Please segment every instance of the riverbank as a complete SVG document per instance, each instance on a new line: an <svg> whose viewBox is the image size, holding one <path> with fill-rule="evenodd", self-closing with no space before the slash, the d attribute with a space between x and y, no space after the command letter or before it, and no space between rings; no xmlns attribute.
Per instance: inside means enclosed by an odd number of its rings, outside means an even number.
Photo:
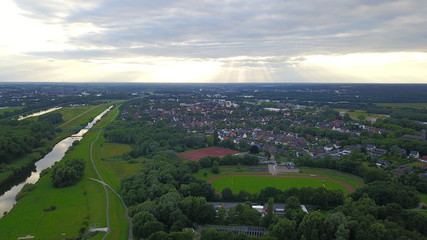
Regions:
<svg viewBox="0 0 427 240"><path fill-rule="evenodd" d="M39 239L55 239L72 238L80 235L80 231L87 232L90 225L98 225L102 227L106 225L105 207L105 193L101 184L88 178L98 178L90 162L90 146L93 141L93 157L105 182L111 185L117 192L120 180L112 169L120 169L115 166L126 165L126 169L134 169L133 172L137 171L139 165L120 162L107 162L100 159L112 157L104 154L116 151L105 151L105 147L109 149L115 146L105 142L101 132L98 141L94 142L100 130L93 129L86 134L79 144L66 154L64 159L81 158L86 161L85 175L81 181L72 187L58 189L52 188L50 174L43 176L36 184L36 188L30 193L19 201L16 205L4 218L0 219L0 236L4 239L16 239L21 236L32 235ZM124 211L118 198L109 191L111 231L107 239L127 239L128 224L124 216ZM116 106L96 124L94 128L103 128L117 115L118 111ZM46 212L43 210L51 206L56 206L55 210ZM99 234L91 239L101 239L104 234ZM124 152L116 152L120 155Z"/></svg>
<svg viewBox="0 0 427 240"><path fill-rule="evenodd" d="M22 181L31 174L31 172L35 167L35 163L42 158L48 153L50 152L55 145L64 139L72 135L75 132L64 130L61 132L57 132L55 138L51 140L48 140L44 146L35 149L30 153L5 165L0 174L0 195L1 195L15 185ZM93 106L89 109L78 115L71 118L64 119L65 122L56 127L65 128L72 125L77 126L83 125L106 109L110 104L101 104L99 105ZM67 111L67 109L63 107L62 111Z"/></svg>

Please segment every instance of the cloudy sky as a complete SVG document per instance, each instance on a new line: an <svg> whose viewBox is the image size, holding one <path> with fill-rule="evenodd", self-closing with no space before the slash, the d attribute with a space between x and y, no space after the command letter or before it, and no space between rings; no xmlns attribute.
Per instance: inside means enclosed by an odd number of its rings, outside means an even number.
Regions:
<svg viewBox="0 0 427 240"><path fill-rule="evenodd" d="M0 82L27 81L60 82L262 82L368 82L391 83L427 83L427 1L421 0L234 0L227 1L213 0L14 0L0 0Z"/></svg>

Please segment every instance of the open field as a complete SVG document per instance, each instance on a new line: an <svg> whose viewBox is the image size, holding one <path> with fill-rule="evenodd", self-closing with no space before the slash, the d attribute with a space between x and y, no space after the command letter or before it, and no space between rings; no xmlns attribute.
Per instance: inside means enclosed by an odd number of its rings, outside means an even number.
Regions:
<svg viewBox="0 0 427 240"><path fill-rule="evenodd" d="M59 126L61 128L69 128L75 126L85 125L90 120L95 117L103 111L109 106L112 104L100 104L102 105L90 106L86 106L81 109L83 107L73 107L69 109L65 109L65 113L66 117L64 117L64 123ZM77 114L70 118L70 116L71 113ZM87 110L86 107L90 107Z"/></svg>
<svg viewBox="0 0 427 240"><path fill-rule="evenodd" d="M210 147L208 148L202 149L185 152L179 154L179 156L187 160L193 161L197 161L204 157L208 156L223 157L227 155L228 154L234 154L239 153L238 151L217 147Z"/></svg>
<svg viewBox="0 0 427 240"><path fill-rule="evenodd" d="M422 109L426 109L427 107L427 103L374 103L377 105L383 107L401 108L409 108Z"/></svg>
<svg viewBox="0 0 427 240"><path fill-rule="evenodd" d="M84 106L66 107L64 107L56 111L62 114L64 122L66 122L75 117L89 110L90 109L96 107L93 105L88 105Z"/></svg>
<svg viewBox="0 0 427 240"><path fill-rule="evenodd" d="M37 239L55 239L76 237L82 227L87 227L88 224L99 223L101 227L106 225L105 206L106 208L105 193L101 184L88 179L89 177L98 178L90 162L90 144L95 140L100 130L92 130L87 133L82 141L72 150L68 152L64 159L79 158L86 160L86 165L84 178L77 184L71 187L66 188L56 189L51 186L50 173L42 177L36 184L35 190L20 200L12 210L4 218L0 219L0 233L1 239L12 239L29 234L36 236ZM115 171L120 171L124 175L138 170L138 166L134 164L130 164L122 162L116 163L111 163L100 160L104 145L101 132L100 137L94 144L93 157L105 181L117 190L120 182ZM127 239L128 223L124 216L124 210L120 204L119 199L109 191L110 205L110 210L111 232L106 239ZM97 123L96 127L104 127L117 115L117 106L105 116ZM52 205L56 206L56 210L48 212L42 210ZM92 239L101 239L104 234L99 234ZM116 164L121 166L117 168Z"/></svg>
<svg viewBox="0 0 427 240"><path fill-rule="evenodd" d="M379 118L388 118L391 116L383 114L378 114L368 113L365 111L361 110L357 110L351 111L347 109L333 109L340 113L340 115L345 115L343 114L348 113L351 118L355 120L364 120L372 122L374 122Z"/></svg>
<svg viewBox="0 0 427 240"><path fill-rule="evenodd" d="M354 188L358 188L364 186L363 179L357 176L335 170L320 168L316 168L300 167L301 173L288 173L278 176L299 176L320 177L324 177L339 181L349 185ZM220 176L233 175L265 175L272 176L267 172L252 172L248 170L253 169L267 167L264 165L257 166L220 166L220 174L213 174L210 168L205 169L201 169L193 175L198 179L207 180L216 177Z"/></svg>
<svg viewBox="0 0 427 240"><path fill-rule="evenodd" d="M346 183L355 188L363 187L364 185L363 179L357 176L350 174L331 169L317 168L301 167L300 169L301 173L297 174L286 174L289 175L298 175L315 176L319 176L326 177L340 181Z"/></svg>
<svg viewBox="0 0 427 240"><path fill-rule="evenodd" d="M25 107L12 107L14 108L0 109L0 115L1 115L6 112L11 112L11 111L23 109Z"/></svg>
<svg viewBox="0 0 427 240"><path fill-rule="evenodd" d="M324 187L330 190L340 189L346 194L354 191L354 188L347 184L336 180L324 177L304 176L289 176L277 175L273 176L263 175L229 175L225 176L220 176L208 180L214 187L217 191L221 191L225 188L229 187L235 194L243 190L252 193L258 193L262 189L266 187L274 187L282 190L294 187L300 188L305 187L310 187L315 188Z"/></svg>

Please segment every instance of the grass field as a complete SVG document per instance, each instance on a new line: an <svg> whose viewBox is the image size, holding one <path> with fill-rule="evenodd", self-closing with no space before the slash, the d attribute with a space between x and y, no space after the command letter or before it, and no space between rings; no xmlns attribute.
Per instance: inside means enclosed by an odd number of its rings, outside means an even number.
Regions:
<svg viewBox="0 0 427 240"><path fill-rule="evenodd" d="M61 128L69 128L75 126L85 125L87 123L93 118L98 115L103 111L109 106L112 104L101 104L99 105L93 106L73 107L67 108L63 111L64 117L64 123L59 126Z"/></svg>
<svg viewBox="0 0 427 240"><path fill-rule="evenodd" d="M6 112L11 112L11 111L23 109L25 107L12 107L14 108L0 109L0 115L1 115Z"/></svg>
<svg viewBox="0 0 427 240"><path fill-rule="evenodd" d="M79 115L95 107L94 105L88 105L84 106L66 107L64 107L56 111L62 114L64 122L66 122Z"/></svg>
<svg viewBox="0 0 427 240"><path fill-rule="evenodd" d="M409 108L422 109L426 109L427 107L427 103L376 103L376 105L384 107L401 108Z"/></svg>
<svg viewBox="0 0 427 240"><path fill-rule="evenodd" d="M362 110L357 110L351 111L347 109L333 109L339 112L343 115L346 113L348 113L351 118L355 120L359 120L360 119L369 121L374 122L379 118L386 118L390 117L387 115L379 114L367 113L366 111Z"/></svg>
<svg viewBox="0 0 427 240"><path fill-rule="evenodd" d="M300 167L301 173L288 173L284 175L299 176L315 176L326 177L340 181L348 184L354 188L358 188L364 186L363 179L357 176L350 174L330 169L316 168ZM220 174L213 174L210 168L205 169L201 169L193 175L198 179L207 180L217 176L225 175L240 174L250 174L267 175L271 175L267 172L253 172L248 170L253 167L255 168L260 167L267 167L264 165L257 166L250 166L252 167L244 166L220 166Z"/></svg>
<svg viewBox="0 0 427 240"><path fill-rule="evenodd" d="M357 176L350 174L334 170L321 168L315 168L301 167L300 169L301 173L299 174L289 174L292 175L299 175L318 176L322 176L341 181L350 185L355 188L363 187L364 185L363 179Z"/></svg>
<svg viewBox="0 0 427 240"><path fill-rule="evenodd" d="M290 178L254 176L226 176L212 181L211 183L217 191L221 191L225 188L230 188L234 193L238 193L242 190L252 193L259 193L262 188L269 187L274 187L282 190L294 187L300 188L305 187L310 187L314 188L325 187L326 189L333 190L338 189L342 190L345 195L349 193L348 189L338 183L327 180L314 178Z"/></svg>
<svg viewBox="0 0 427 240"><path fill-rule="evenodd" d="M38 239L56 239L76 237L81 228L93 223L99 223L101 227L106 225L105 207L105 193L101 184L88 179L89 177L98 178L89 159L90 144L95 140L100 130L90 130L84 138L72 151L68 152L64 159L79 158L86 160L85 177L77 184L71 187L58 189L52 188L49 174L41 178L36 184L36 189L19 201L9 214L0 220L0 233L1 239L15 239L20 236L33 235ZM99 140L94 143L93 157L105 181L118 190L120 179L117 175L125 176L138 170L140 166L123 162L109 162L101 160L101 156L111 156L124 150L125 146L120 146L117 150L103 149L112 146L104 143L101 132ZM111 231L107 239L127 239L128 225L127 221L124 217L124 211L118 198L109 191L110 201L110 211ZM106 126L118 113L117 107L104 116L96 127ZM52 205L56 206L56 210L48 212L42 210ZM99 234L91 239L101 239L104 234Z"/></svg>

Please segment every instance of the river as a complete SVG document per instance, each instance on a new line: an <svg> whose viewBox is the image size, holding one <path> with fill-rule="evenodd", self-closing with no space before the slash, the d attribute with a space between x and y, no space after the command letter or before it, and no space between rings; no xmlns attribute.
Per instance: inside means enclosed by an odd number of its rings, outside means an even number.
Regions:
<svg viewBox="0 0 427 240"><path fill-rule="evenodd" d="M81 130L76 134L64 139L55 145L51 151L41 159L35 163L36 171L32 172L30 176L24 181L14 186L8 191L3 194L0 198L0 218L2 217L4 212L9 212L13 207L16 202L15 197L21 190L25 184L30 183L35 183L39 180L41 171L54 165L55 162L60 161L64 157L66 152L75 140L80 141L85 133L89 131L89 129L107 113L114 106L110 106L109 108L105 110L93 119L85 128Z"/></svg>
<svg viewBox="0 0 427 240"><path fill-rule="evenodd" d="M52 108L45 110L34 113L29 115L23 116L19 116L18 121L24 120L24 119L36 116L38 116L51 112L61 109L63 107L55 107L53 108Z"/></svg>

